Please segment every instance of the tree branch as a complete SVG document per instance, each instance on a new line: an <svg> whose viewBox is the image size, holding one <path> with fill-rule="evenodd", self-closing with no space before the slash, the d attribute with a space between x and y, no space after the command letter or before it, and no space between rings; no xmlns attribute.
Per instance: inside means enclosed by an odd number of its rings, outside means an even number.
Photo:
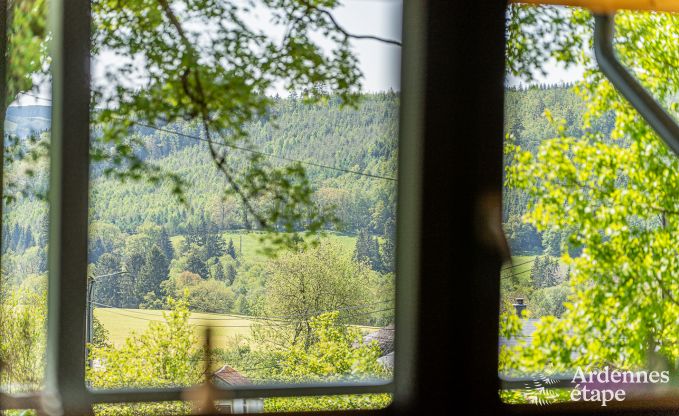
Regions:
<svg viewBox="0 0 679 416"><path fill-rule="evenodd" d="M396 40L384 38L372 35L365 35L353 34L349 32L343 27L338 23L330 11L325 9L320 8L311 4L306 1L302 0L302 3L309 9L314 10L328 17L333 26L347 38L359 39L368 40L373 40L381 42L398 46L402 46L401 42Z"/></svg>
<svg viewBox="0 0 679 416"><path fill-rule="evenodd" d="M218 168L225 176L227 180L242 202L250 213L261 227L267 228L267 221L261 216L256 211L245 194L236 181L233 174L226 164L226 160L224 156L219 154L215 148L211 138L210 127L209 110L198 70L187 66L181 78L183 88L188 97L200 108L201 120L206 136L212 158ZM198 64L198 54L185 32L179 20L171 8L167 0L157 0L163 11L173 27L174 27L187 49L192 54L197 66ZM191 72L193 72L196 88L195 94L191 90L188 79Z"/></svg>

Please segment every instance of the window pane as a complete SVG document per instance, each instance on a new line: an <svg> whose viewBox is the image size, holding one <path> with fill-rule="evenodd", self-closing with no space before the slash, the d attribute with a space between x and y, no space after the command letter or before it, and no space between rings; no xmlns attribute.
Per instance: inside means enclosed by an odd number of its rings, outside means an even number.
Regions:
<svg viewBox="0 0 679 416"><path fill-rule="evenodd" d="M394 356L394 282L400 47L384 40L400 39L401 2L351 2L331 10L308 8L294 2L248 8L240 2L176 1L160 8L144 5L92 4L96 26L93 89L97 91L92 139L90 251L91 327L88 381L96 389L194 385L207 377L220 387L266 384L391 381ZM341 408L382 406L387 400L376 401L335 399ZM265 399L240 403L252 412L267 408ZM345 39L344 32L379 36L382 40ZM204 347L207 328L211 328L211 355L206 357Z"/></svg>
<svg viewBox="0 0 679 416"><path fill-rule="evenodd" d="M50 86L45 75L47 66L43 51L45 47L46 31L45 24L46 10L38 5L29 16L20 4L11 3L9 10L8 36L7 99L3 104L4 152L2 219L1 239L2 270L0 281L0 390L12 393L35 391L42 387L45 365L47 297L47 248L48 228L46 195L49 179L49 154L51 110L49 96ZM25 30L28 24L33 28L32 34Z"/></svg>
<svg viewBox="0 0 679 416"><path fill-rule="evenodd" d="M676 191L677 157L601 74L590 50L593 19L585 10L511 6L508 30L508 70L517 76L509 76L506 92L506 118L505 187L503 220L513 259L501 270L502 306L500 345L500 377L522 379L501 394L509 402L545 403L563 401L609 402L647 398L675 392L677 372L677 266L674 252L677 240ZM616 50L621 60L650 93L676 118L676 85L672 63L678 53L674 36L679 28L674 14L621 12L616 15Z"/></svg>

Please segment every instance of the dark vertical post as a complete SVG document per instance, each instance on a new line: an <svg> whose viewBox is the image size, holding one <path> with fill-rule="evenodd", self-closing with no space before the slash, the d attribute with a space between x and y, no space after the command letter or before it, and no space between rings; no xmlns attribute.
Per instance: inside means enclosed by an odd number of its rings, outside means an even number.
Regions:
<svg viewBox="0 0 679 416"><path fill-rule="evenodd" d="M50 204L48 330L48 363L46 385L49 392L56 394L64 414L73 415L90 413L89 396L85 383L85 349L88 217L90 70L90 0L51 0L50 8L53 36L51 47L52 61L52 101L51 162L49 200Z"/></svg>
<svg viewBox="0 0 679 416"><path fill-rule="evenodd" d="M421 128L422 175L420 192L421 210L419 229L419 291L422 301L419 307L417 349L418 364L415 373L413 397L419 407L413 410L423 414L445 414L450 412L451 401L444 399L454 392L456 399L455 406L470 405L476 414L496 414L499 405L498 360L499 273L502 253L501 211L504 72L504 30L506 1L452 1L432 0L426 2L424 25L424 63L422 69L424 97L421 105L424 110Z"/></svg>

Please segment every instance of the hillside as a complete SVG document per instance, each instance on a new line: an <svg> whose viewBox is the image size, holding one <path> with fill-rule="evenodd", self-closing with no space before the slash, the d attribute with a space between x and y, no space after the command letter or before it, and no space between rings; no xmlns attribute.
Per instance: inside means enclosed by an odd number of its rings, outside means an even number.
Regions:
<svg viewBox="0 0 679 416"><path fill-rule="evenodd" d="M271 155L269 161L273 164L288 163L276 158L281 157L373 174L395 177L396 168L398 123L398 94L377 94L365 96L358 109L342 108L337 100L329 100L327 105L309 106L294 100L280 100L270 116L248 126L250 144L246 146ZM208 212L220 203L225 182L223 177L213 165L204 142L146 128L138 128L134 133L142 138L144 149L139 151L146 161L180 174L190 185L187 196L188 206L182 206L166 187L142 182L120 184L117 180L101 177L101 165L92 167L92 219L111 223L130 233L146 221L166 226L171 234L181 234L181 225L192 216L192 212ZM383 233L379 220L370 225L371 208L379 202L392 202L396 191L392 182L307 165L307 174L321 196L333 201L340 199L340 215L346 226L345 231L354 231L372 225L375 232ZM30 226L32 234L37 234L34 225L39 223L45 209L31 200L24 199L11 208L8 224L10 231L16 224L25 232ZM24 129L38 116L49 115L49 106L11 107L10 119L20 123ZM199 137L200 132L197 126L183 123L163 127ZM224 229L242 229L244 224L233 215L219 226ZM229 155L235 166L246 161L247 152L235 150ZM390 213L375 213L379 216L394 216Z"/></svg>
<svg viewBox="0 0 679 416"><path fill-rule="evenodd" d="M535 153L541 142L559 136L556 122L564 122L563 134L567 136L580 137L584 134L582 127L586 105L570 86L534 86L527 89L508 89L505 96L505 132L522 149ZM522 219L529 202L527 195L523 191L505 187L503 198L503 225L514 255L534 255L549 251L553 255L557 255L555 247L560 247L562 236L538 233L533 226L525 223ZM591 131L601 133L605 141L610 135L614 121L614 114L609 112L603 117L592 120ZM547 110L555 122L550 122L545 114ZM510 160L505 156L505 169Z"/></svg>
<svg viewBox="0 0 679 416"><path fill-rule="evenodd" d="M215 166L197 124L179 122L157 129L136 127L130 131L130 140L138 141L135 151L145 162L181 176L188 186L185 190L186 204L180 203L166 182L153 183L145 180L123 182L105 174L105 162L95 162L91 168L90 251L91 275L100 276L126 272L97 281L92 297L98 307L166 309L169 297L182 297L188 290L192 309L200 312L252 314L261 308L271 273L271 260L261 254L261 233L251 229L239 199L224 194L226 180ZM249 139L238 146L259 151L271 165L277 166L295 160L304 164L318 205L334 206L342 225L328 225L323 242L332 246L339 259L366 262L375 273L390 273L393 269L393 234L395 223L395 181L350 172L396 178L399 97L397 93L366 94L356 108L345 108L331 96L325 104L309 105L293 98L277 100L269 115L247 125ZM46 273L47 241L46 203L31 191L45 192L48 181L46 158L29 163L24 158L11 164L7 176L30 192L14 192L15 200L7 206L3 228L3 241L5 277L15 287L32 285ZM11 107L8 117L8 130L19 139L11 150L16 156L26 155L50 139L40 123L49 122L49 106ZM391 278L372 278L377 299L390 300ZM236 171L248 161L248 152L231 148L226 158ZM381 312L358 319L357 324L389 323L391 314Z"/></svg>

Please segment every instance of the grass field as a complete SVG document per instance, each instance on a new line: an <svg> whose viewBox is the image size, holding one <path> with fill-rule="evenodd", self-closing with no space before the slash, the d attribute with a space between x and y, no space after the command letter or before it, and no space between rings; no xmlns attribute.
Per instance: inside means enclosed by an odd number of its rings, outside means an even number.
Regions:
<svg viewBox="0 0 679 416"><path fill-rule="evenodd" d="M528 255L524 256L512 256L512 260L511 264L503 265L503 269L507 268L506 272L510 272L516 274L521 273L528 270L532 268L534 260L538 256L532 255ZM508 268L511 267L511 269ZM528 272L525 273L528 274Z"/></svg>
<svg viewBox="0 0 679 416"><path fill-rule="evenodd" d="M133 309L95 308L94 312L95 316L109 332L111 342L118 346L122 345L133 332L140 334L146 330L151 322L164 322L163 311L157 310ZM212 326L214 343L217 347L226 345L228 340L250 335L252 321L243 316L235 315L223 315L193 312L190 317L190 323L194 325L200 342L202 342L202 336L206 326Z"/></svg>
<svg viewBox="0 0 679 416"><path fill-rule="evenodd" d="M516 277L520 284L527 285L531 285L531 278L530 280L531 273L530 271L535 260L539 256L533 255L520 255L516 256L512 256L512 260L511 263L507 263L502 266L502 279L508 279L513 276ZM562 272L566 274L567 266L563 261L564 260L559 259L560 267Z"/></svg>
<svg viewBox="0 0 679 416"><path fill-rule="evenodd" d="M262 246L260 239L262 232L255 232L247 230L223 233L223 237L227 243L232 239L237 253L242 254L242 258L246 261L257 262L265 261L269 259L259 251ZM356 237L352 236L335 233L327 233L324 239L326 239L339 244L348 255L352 255L355 245ZM183 240L183 236L173 236L171 239L174 249L178 250Z"/></svg>
<svg viewBox="0 0 679 416"><path fill-rule="evenodd" d="M118 346L122 345L133 332L139 334L145 331L151 322L165 322L161 310L131 309L97 308L93 311L95 315L109 333L111 342ZM194 324L199 344L203 342L204 331L207 326L211 326L213 330L213 341L215 347L224 347L233 340L250 336L253 321L246 316L192 312L189 323ZM229 232L223 234L225 241L233 240L235 248L245 262L264 262L271 260L260 252L262 245L260 238L262 233L245 230ZM354 250L356 237L334 233L327 233L325 238L338 244L347 256L351 256ZM175 250L179 250L183 240L183 236L172 236L171 240ZM358 327L365 331L377 330L372 327Z"/></svg>
<svg viewBox="0 0 679 416"><path fill-rule="evenodd" d="M146 330L151 322L164 322L163 311L157 310L133 309L95 308L94 315L109 332L111 342L117 346L123 345L125 341L133 332L140 334ZM213 333L213 347L222 348L228 345L230 341L249 336L251 331L252 320L245 316L193 312L190 317L190 323L194 325L198 344L204 343L203 337L206 326L211 326ZM359 328L367 333L378 329L375 327L359 326Z"/></svg>

